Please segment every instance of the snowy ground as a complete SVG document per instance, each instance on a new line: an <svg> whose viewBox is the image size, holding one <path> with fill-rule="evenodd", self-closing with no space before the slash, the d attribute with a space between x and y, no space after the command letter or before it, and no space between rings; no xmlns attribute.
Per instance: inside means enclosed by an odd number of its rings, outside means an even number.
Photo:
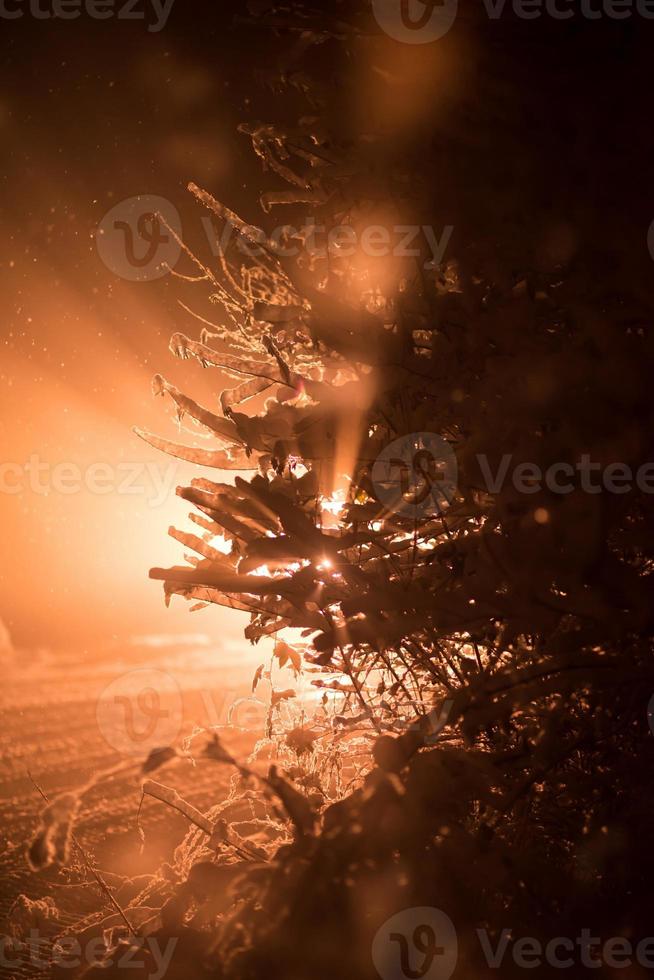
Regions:
<svg viewBox="0 0 654 980"><path fill-rule="evenodd" d="M35 873L28 869L24 849L37 827L42 802L29 774L49 797L84 784L97 773L123 763L126 770L92 789L85 797L77 829L79 839L103 871L127 876L152 871L170 856L188 826L183 818L176 819L162 804L146 799L140 818L147 840L143 848L137 831L136 818L140 797L140 763L153 746L179 741L196 726L225 725L228 719L257 729L263 717L263 705L242 700L250 691L253 671L249 657L243 664L235 650L230 657L193 638L175 646L155 638L119 650L110 650L88 662L82 657L38 656L31 660L19 656L3 664L0 704L0 933L8 932L7 917L19 894L36 900L50 894L66 919L101 908L103 900L97 885L88 885L85 910L70 907L70 874L56 867ZM176 789L201 809L222 798L230 773L216 763L201 761L194 767L187 759L174 761L152 776ZM241 758L253 741L233 728L223 739ZM0 978L39 976L33 967L18 968L0 964Z"/></svg>

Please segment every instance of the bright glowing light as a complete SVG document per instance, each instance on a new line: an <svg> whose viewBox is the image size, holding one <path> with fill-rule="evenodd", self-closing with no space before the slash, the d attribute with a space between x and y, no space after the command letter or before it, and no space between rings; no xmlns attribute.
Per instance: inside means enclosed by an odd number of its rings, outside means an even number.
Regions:
<svg viewBox="0 0 654 980"><path fill-rule="evenodd" d="M232 547L232 542L223 535L218 533L212 540L212 547L217 551L224 555L230 554Z"/></svg>
<svg viewBox="0 0 654 980"><path fill-rule="evenodd" d="M271 577L272 573L267 565L262 565L252 570L250 574L254 576L267 577Z"/></svg>
<svg viewBox="0 0 654 980"><path fill-rule="evenodd" d="M321 507L323 511L326 511L336 516L338 516L346 505L345 494L345 490L336 490L331 497L321 497Z"/></svg>

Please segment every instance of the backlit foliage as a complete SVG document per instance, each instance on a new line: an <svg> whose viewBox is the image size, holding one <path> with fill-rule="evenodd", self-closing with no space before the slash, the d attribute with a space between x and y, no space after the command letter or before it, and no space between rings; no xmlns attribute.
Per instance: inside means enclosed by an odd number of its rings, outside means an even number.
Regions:
<svg viewBox="0 0 654 980"><path fill-rule="evenodd" d="M651 447L651 316L625 268L588 244L593 221L578 207L557 161L547 158L549 115L536 116L528 149L519 135L526 112L523 54L512 62L477 51L475 65L486 84L472 88L464 66L439 105L442 148L422 122L403 144L381 128L358 131L341 112L367 64L372 76L385 54L365 35L365 17L273 2L256 6L256 16L274 25L277 68L263 77L297 109L297 120L243 125L274 187L261 196L264 213L307 209L323 224L371 222L390 201L394 221L456 226L448 259L434 269L421 258L378 266L340 258L280 260L266 230L254 230L204 190L189 188L220 229L229 221L252 248L247 258L235 237L219 262L192 255L198 292L216 309L196 336L174 335L171 352L232 379L213 407L203 407L157 375L154 392L173 400L180 421L195 423L193 447L142 433L149 443L204 468L179 494L192 505L196 533L172 531L188 553L186 564L152 571L172 596L249 612L246 638L255 643L274 637L277 665L288 671L287 689L273 690L266 744L257 750L276 760L270 770L229 757L217 738L197 742L215 763L234 767L233 794L196 822L166 880L157 880L142 905L165 899L160 934L183 936L178 975L237 978L373 977L370 943L380 923L399 909L433 904L451 916L459 933L460 961L472 977L486 976L473 929L542 937L575 936L586 925L599 935L648 935L644 905L652 870L646 839L651 794L642 779L653 759L646 710L652 686L652 497L636 489L624 494L518 492L510 481L490 493L478 456L496 473L506 452L518 463L577 463L582 455L639 466ZM378 498L370 467L388 443L417 432L434 432L450 444L458 462L458 488L448 507L414 516L389 511ZM308 708L293 701L299 679L318 693ZM435 735L428 712L446 703L448 723ZM557 194L567 219L554 218L543 185ZM167 803L165 786L149 789Z"/></svg>

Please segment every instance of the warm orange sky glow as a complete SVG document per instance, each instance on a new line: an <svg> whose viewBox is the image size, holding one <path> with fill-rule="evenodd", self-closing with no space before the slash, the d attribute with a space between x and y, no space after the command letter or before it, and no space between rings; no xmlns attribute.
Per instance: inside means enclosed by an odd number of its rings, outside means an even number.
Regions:
<svg viewBox="0 0 654 980"><path fill-rule="evenodd" d="M115 190L103 160L96 176L87 172L81 192L78 172L66 183L67 166L59 158L47 166L41 156L39 164L16 178L21 190L5 220L15 231L4 239L0 261L0 283L6 311L0 338L0 521L4 554L12 557L0 570L1 614L19 645L58 645L160 629L186 632L199 626L181 601L165 612L161 587L146 577L151 564L171 564L180 560L180 546L166 535L169 525L182 523L189 508L175 496L175 485L197 475L192 467L162 456L137 438L131 427L138 424L173 439L179 435L169 405L151 395L151 379L158 371L210 401L221 388L221 377L172 358L167 345L174 330L196 331L196 323L176 305L179 297L200 308L204 297L185 293L179 282L130 283L119 279L101 263L95 247L94 230L113 199L123 197L122 187ZM166 158L159 184L180 185L175 205L194 217L181 182L189 169L188 151ZM240 618L232 613L228 627L217 612L199 617L202 631L217 635L226 629L238 635ZM131 192L159 188L142 161L127 184ZM24 125L16 116L4 124L8 136L17 141ZM16 170L31 153L14 150Z"/></svg>

